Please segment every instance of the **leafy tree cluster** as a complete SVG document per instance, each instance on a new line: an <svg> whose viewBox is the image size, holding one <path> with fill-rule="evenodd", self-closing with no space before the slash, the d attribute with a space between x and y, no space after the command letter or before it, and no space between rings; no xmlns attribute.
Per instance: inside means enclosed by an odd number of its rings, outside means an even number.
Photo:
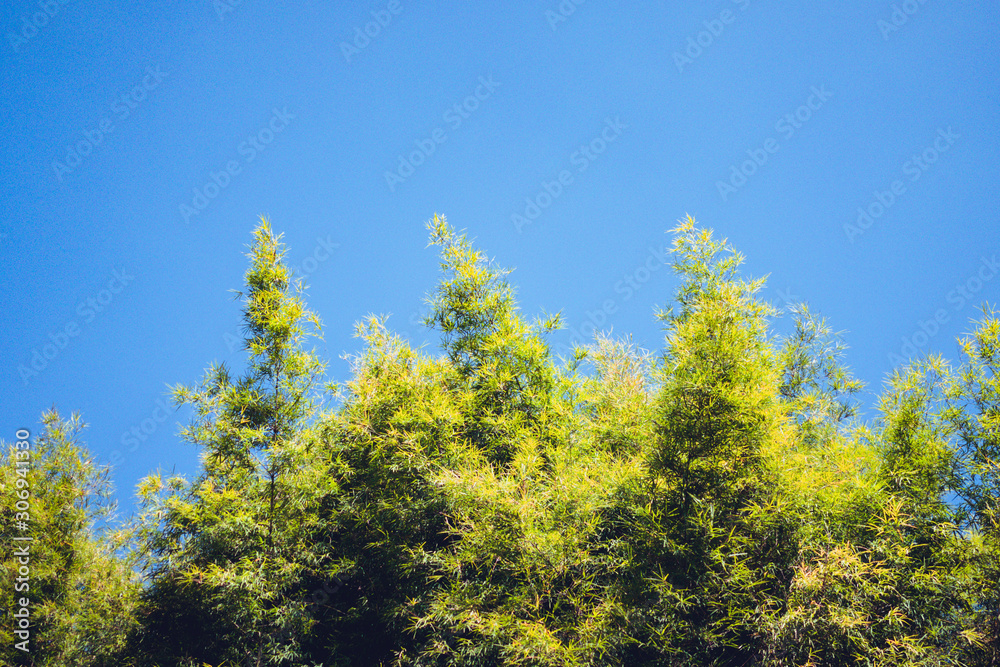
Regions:
<svg viewBox="0 0 1000 667"><path fill-rule="evenodd" d="M140 514L113 530L107 473L78 442L81 420L47 412L27 472L11 450L3 466L0 532L7 545L18 532L14 490L22 476L32 492L32 652L15 649L13 612L5 612L0 661L13 665L237 666L766 665L781 666L1000 665L1000 316L988 308L965 339L957 366L935 356L913 361L889 377L872 419L860 418L861 385L844 365L844 346L823 319L803 305L794 308L792 333L774 333L776 310L759 296L764 282L740 276L741 255L689 217L673 230L672 258L680 282L672 305L657 314L664 331L663 348L652 353L603 333L568 359L554 358L548 336L561 326L559 315L527 319L518 309L507 274L437 215L427 226L443 272L425 323L442 337L438 354L415 350L373 315L356 327L363 344L342 387L325 382L325 364L308 346L321 328L284 261L284 246L265 220L255 231L242 299L247 366L240 372L214 364L198 386L176 386L173 399L195 414L180 436L201 450L203 466L195 479L154 474L140 482ZM13 611L17 560L9 550L3 556L3 607Z"/></svg>

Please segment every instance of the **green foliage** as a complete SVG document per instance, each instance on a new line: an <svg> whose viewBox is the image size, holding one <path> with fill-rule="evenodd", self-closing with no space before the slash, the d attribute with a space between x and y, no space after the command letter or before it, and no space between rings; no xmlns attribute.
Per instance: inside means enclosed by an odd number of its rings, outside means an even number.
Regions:
<svg viewBox="0 0 1000 667"><path fill-rule="evenodd" d="M1000 319L996 311L986 310L975 331L969 336L960 341L962 351L967 361L950 386L951 408L946 416L959 432L959 459L964 483L961 492L970 514L969 519L973 526L995 534L1000 523Z"/></svg>
<svg viewBox="0 0 1000 667"><path fill-rule="evenodd" d="M319 320L303 306L300 284L293 294L290 273L281 261L285 251L265 219L255 232L243 301L245 348L250 356L246 374L235 380L225 366L212 366L199 388L178 386L173 392L177 405L192 405L196 420L181 432L183 438L203 449L204 472L194 482L150 476L138 488L144 511L136 539L142 566L148 579L140 612L142 626L134 638L134 650L146 664L190 660L255 664L296 664L303 656L303 640L315 620L304 602L311 583L325 580L332 555L314 537L324 530L313 506L337 491L336 480L325 474L326 460L309 423L315 411L312 393L322 376L324 366L313 353L301 349L310 324L318 332Z"/></svg>
<svg viewBox="0 0 1000 667"><path fill-rule="evenodd" d="M789 308L795 319L795 332L783 340L779 353L779 366L782 370L780 394L796 424L800 439L804 445L814 448L836 437L844 423L857 415L857 405L852 397L863 389L863 384L851 376L841 362L847 347L823 319L810 311L807 305L799 304Z"/></svg>
<svg viewBox="0 0 1000 667"><path fill-rule="evenodd" d="M958 472L957 493L962 499L964 523L982 539L987 548L981 564L984 580L977 599L981 613L976 616L977 629L988 638L993 664L1000 662L1000 318L997 311L987 307L972 334L959 341L965 361L948 390L949 406L945 416L958 434L955 449Z"/></svg>
<svg viewBox="0 0 1000 667"><path fill-rule="evenodd" d="M641 475L620 498L616 514L627 520L615 532L623 535L615 550L626 549L625 575L616 594L627 603L620 632L630 638L634 648L624 654L629 664L731 664L749 660L758 649L757 631L764 608L760 603L770 595L780 594L794 546L787 538L792 531L781 511L773 473L767 468L767 444L779 437L780 416L776 367L765 336L770 307L754 298L762 283L736 278L740 257L689 218L675 230L674 269L682 280L676 297L681 311L663 310L667 342L655 370L659 386L655 399L655 432L645 448Z"/></svg>
<svg viewBox="0 0 1000 667"><path fill-rule="evenodd" d="M138 589L126 563L114 555L120 536L97 529L97 524L111 518L109 469L98 465L76 438L85 426L77 414L64 420L53 410L42 414L42 430L27 449L6 448L1 480L0 531L5 545L2 567L4 585L0 597L5 617L1 632L0 662L7 665L85 666L114 665L116 656L133 624ZM13 632L19 625L12 615L22 597L30 599L30 634L24 651L15 648L25 637L16 637ZM27 491L27 518L16 506L16 490ZM19 568L26 565L28 573L17 580ZM18 555L18 548L28 550L25 556ZM27 530L22 530L21 519L27 523Z"/></svg>
<svg viewBox="0 0 1000 667"><path fill-rule="evenodd" d="M53 570L44 580L44 664L221 665L768 665L781 666L996 665L1000 659L1000 378L1000 319L989 309L962 346L965 359L954 369L938 356L916 361L892 374L869 421L859 417L861 385L844 365L845 345L823 320L803 305L793 307L794 331L783 338L772 333L775 310L758 296L765 281L740 277L741 255L689 217L673 230L673 268L679 280L672 306L659 313L666 338L654 352L603 334L558 365L546 341L560 325L559 314L529 321L520 313L507 274L437 214L427 226L444 272L425 324L441 334L440 356L413 349L373 314L356 327L362 343L334 410L319 410L324 365L304 344L320 328L283 261L283 247L265 220L255 232L242 300L248 362L242 375L214 365L198 387L176 387L174 399L195 412L182 437L202 451L203 469L194 481L153 474L139 485L142 512L131 529L98 539L87 500L103 497L102 474L73 443L73 423L49 416L37 486L47 500L39 506ZM3 529L10 535L12 514L5 495ZM142 587L126 574L136 564Z"/></svg>
<svg viewBox="0 0 1000 667"><path fill-rule="evenodd" d="M555 379L548 348L541 338L543 334L559 327L559 315L529 324L518 315L512 290L504 278L508 272L494 267L441 217L436 215L428 225L432 245L441 246L441 266L446 275L430 303L432 311L425 324L442 332L442 347L460 379L462 389L471 395L468 404L469 440L494 463L508 464L514 454L517 431L535 429L545 438L545 421L552 398Z"/></svg>

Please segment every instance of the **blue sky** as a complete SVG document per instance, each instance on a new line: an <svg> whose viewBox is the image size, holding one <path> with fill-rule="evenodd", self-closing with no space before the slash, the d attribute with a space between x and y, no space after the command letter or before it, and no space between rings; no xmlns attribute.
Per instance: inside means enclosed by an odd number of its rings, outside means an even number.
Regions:
<svg viewBox="0 0 1000 667"><path fill-rule="evenodd" d="M352 325L369 313L391 314L389 324L417 344L435 341L416 323L438 278L438 260L427 244L426 221L438 211L500 263L516 269L511 276L526 314L562 311L568 325L588 333L595 325L657 350L662 338L652 310L669 302L676 281L664 264L665 232L689 213L744 252L749 276L771 275L764 295L779 306L787 299L806 301L843 333L854 372L877 391L896 356L937 350L956 359L955 336L968 331L981 303L1000 297L997 178L1000 171L998 20L995 3L894 2L766 3L753 0L676 3L537 0L505 3L317 2L285 3L227 0L131 5L83 0L10 0L0 11L3 113L1 263L3 307L0 437L9 441L50 406L84 414L87 444L104 463L114 459L118 499L128 511L137 479L159 467L193 475L198 453L175 435L189 414L165 410L168 384L197 382L213 359L241 368L239 305L228 290L241 288L250 234L262 214L269 217L309 285L309 305L322 317L331 380L349 377L342 353L358 349Z"/></svg>

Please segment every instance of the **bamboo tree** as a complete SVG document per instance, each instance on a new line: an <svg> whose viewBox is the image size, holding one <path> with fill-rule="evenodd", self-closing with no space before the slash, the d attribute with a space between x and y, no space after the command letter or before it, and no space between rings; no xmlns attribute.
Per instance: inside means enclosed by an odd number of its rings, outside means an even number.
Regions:
<svg viewBox="0 0 1000 667"><path fill-rule="evenodd" d="M968 519L970 525L986 532L995 533L1000 525L1000 317L996 311L986 308L973 333L959 341L965 361L949 390L950 407L948 418L958 431L960 442L959 460L963 473L964 484L961 493L969 512Z"/></svg>
<svg viewBox="0 0 1000 667"><path fill-rule="evenodd" d="M602 437L598 443L583 432L583 414L605 424L617 398L595 386L586 397L591 408L577 408L582 382L572 369L557 370L542 336L559 325L557 316L530 324L522 319L504 273L437 215L429 225L432 244L440 245L444 276L431 302L433 312L426 322L443 333L442 397L459 421L442 468L431 476L448 497L447 522L449 540L430 557L439 583L414 609L411 628L423 641L399 655L399 664L431 665L519 664L528 665L571 665L601 652L601 622L580 624L580 618L604 616L600 583L588 546L596 525L594 509L601 501L603 484L623 466L617 446ZM594 357L614 383L632 382L635 371L611 345ZM644 410L637 407L634 417L642 428ZM621 373L611 368L626 365Z"/></svg>
<svg viewBox="0 0 1000 667"><path fill-rule="evenodd" d="M780 595L784 582L777 575L794 553L789 522L780 515L780 499L774 494L774 477L764 453L781 436L777 365L766 335L771 307L755 298L764 281L743 281L736 272L742 257L689 218L674 229L673 265L681 280L675 298L677 306L659 313L666 329L666 345L654 372L659 385L654 404L655 433L644 449L645 473L620 491L617 515L624 525L617 531L630 556L616 594L623 600L621 632L631 638L632 646L620 645L621 658L630 664L736 664L751 659L759 642L758 630L769 595Z"/></svg>
<svg viewBox="0 0 1000 667"><path fill-rule="evenodd" d="M310 501L333 491L329 483L324 483L309 424L316 411L313 395L321 380L324 364L302 346L310 333L318 335L320 321L304 307L301 283L295 283L283 261L284 247L264 219L254 233L245 292L236 293L243 301L245 348L250 355L246 372L236 380L224 365L213 365L199 387L178 386L173 392L176 404L193 406L196 419L182 431L182 437L203 450L204 470L194 483L150 477L140 485L140 495L145 502L144 565L150 577L147 632L139 641L155 660L161 655L206 660L249 660L254 664L283 663L300 658L300 640L310 621L296 597L302 578L314 570L309 543ZM179 621L162 613L178 604L189 607L181 613L201 629L192 636L169 636Z"/></svg>
<svg viewBox="0 0 1000 667"><path fill-rule="evenodd" d="M961 482L957 491L962 500L963 522L973 539L982 540L984 554L980 565L983 573L983 584L979 590L978 603L981 612L976 619L977 630L986 638L980 664L1000 665L1000 545L1000 314L994 309L984 305L983 315L976 323L973 332L959 340L964 361L948 390L949 408L946 416L957 432L957 459Z"/></svg>
<svg viewBox="0 0 1000 667"><path fill-rule="evenodd" d="M538 428L552 400L556 381L548 346L540 336L561 326L558 314L530 324L518 314L512 289L504 277L510 272L496 268L441 216L436 215L428 224L432 245L441 246L441 267L446 276L430 301L432 311L424 324L443 333L443 346L452 365L459 373L464 389L471 392L469 439L494 463L507 464L513 457L517 430ZM545 440L544 427L538 434Z"/></svg>
<svg viewBox="0 0 1000 667"><path fill-rule="evenodd" d="M508 276L439 215L427 225L443 271L426 323L441 333L441 357L413 349L374 315L356 327L363 342L336 410L321 412L317 399L325 366L305 345L320 326L283 261L284 247L265 219L254 233L242 299L247 366L239 373L216 363L197 386L176 386L173 398L195 412L182 437L201 449L203 468L194 480L151 474L138 487L143 509L134 530L101 536L92 526L106 512L107 475L76 442L80 421L46 413L29 482L38 499L33 536L39 545L37 664L214 667L233 665L552 665L766 665L778 667L997 665L1000 642L1000 426L1000 318L990 310L961 344L965 360L954 370L939 356L922 359L890 376L873 420L860 421L860 386L843 363L844 344L814 312L796 306L794 332L780 339L769 330L774 310L758 296L764 281L740 277L741 255L689 217L675 228L672 258L679 280L674 307L659 312L666 343L655 356L604 335L557 368L544 336L560 325L558 315L529 322L520 314ZM3 494L0 531L9 538L16 527L15 496ZM7 459L2 488L18 485L18 467ZM7 624L0 660L17 664ZM118 559L112 552L129 537L136 561ZM141 590L127 575L133 561L146 577Z"/></svg>
<svg viewBox="0 0 1000 667"><path fill-rule="evenodd" d="M840 461L848 475L859 479L848 485L824 472L804 472L812 477L796 489L805 496L818 480L839 485L836 491L825 491L820 501L797 501L803 507L800 549L785 606L768 624L770 659L777 665L837 665L864 660L881 665L974 664L984 639L977 627L976 592L984 583L978 565L983 555L981 544L962 535L957 528L958 508L950 502L956 483L952 430L944 418L944 394L950 371L941 359L931 357L892 374L879 402L880 416L870 425L858 424L847 437L855 439L876 456L867 466L851 468L848 461ZM824 530L807 526L825 522Z"/></svg>
<svg viewBox="0 0 1000 667"><path fill-rule="evenodd" d="M129 564L114 553L121 536L112 532L114 504L110 501L111 485L109 468L99 465L78 439L85 425L77 413L64 420L54 409L42 414L42 430L27 449L5 448L1 479L0 533L6 545L0 571L5 584L0 592L0 602L5 616L1 634L0 661L6 665L68 666L116 666L127 635L133 625L138 586L129 570ZM13 614L21 597L29 600L29 637L15 637L13 630L19 625ZM25 491L27 509L18 509L16 490ZM16 579L20 567L25 566L29 574Z"/></svg>

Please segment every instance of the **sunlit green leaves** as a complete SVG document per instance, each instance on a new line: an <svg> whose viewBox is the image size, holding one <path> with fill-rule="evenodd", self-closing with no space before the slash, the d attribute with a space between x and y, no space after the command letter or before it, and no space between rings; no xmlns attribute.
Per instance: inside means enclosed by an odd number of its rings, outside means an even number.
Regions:
<svg viewBox="0 0 1000 667"><path fill-rule="evenodd" d="M104 474L73 441L78 424L47 415L43 465L32 481L45 491L40 514L51 538L43 613L51 624L48 664L193 665L718 665L824 666L861 665L995 665L1000 644L1000 379L1000 319L989 309L961 345L964 359L953 367L938 356L917 360L889 377L871 419L862 419L860 384L844 364L845 346L823 319L803 305L792 307L793 332L781 338L771 330L776 311L759 297L764 282L740 276L741 255L689 217L672 230L677 292L659 316L665 334L662 347L648 352L623 339L600 335L557 364L546 338L562 324L559 314L524 318L504 271L439 215L427 225L443 271L425 324L441 334L439 352L414 349L375 314L355 326L362 349L347 356L351 376L337 388L323 384L324 363L305 346L320 325L282 259L284 248L265 220L255 231L242 299L247 367L211 366L199 385L175 387L174 399L194 412L181 437L199 447L204 467L193 480L154 473L139 483L140 516L104 539L127 558L116 559L89 528L107 492ZM314 401L320 386L337 392L337 408L322 413ZM132 563L145 578L141 589L125 575ZM8 534L12 512L8 502L2 516Z"/></svg>

